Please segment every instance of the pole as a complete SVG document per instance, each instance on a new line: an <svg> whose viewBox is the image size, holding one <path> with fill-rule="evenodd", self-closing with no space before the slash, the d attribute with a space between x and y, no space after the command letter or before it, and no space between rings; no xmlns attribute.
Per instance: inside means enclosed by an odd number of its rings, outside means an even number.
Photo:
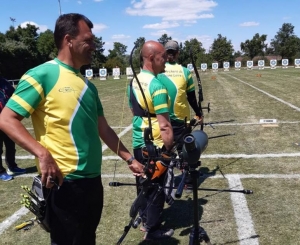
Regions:
<svg viewBox="0 0 300 245"><path fill-rule="evenodd" d="M60 0L58 0L59 8L59 15L61 15L61 7Z"/></svg>

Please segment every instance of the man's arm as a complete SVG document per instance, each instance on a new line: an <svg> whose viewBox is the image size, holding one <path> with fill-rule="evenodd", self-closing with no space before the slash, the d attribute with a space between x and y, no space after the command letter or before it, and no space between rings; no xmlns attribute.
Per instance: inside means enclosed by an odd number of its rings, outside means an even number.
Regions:
<svg viewBox="0 0 300 245"><path fill-rule="evenodd" d="M0 118L0 129L4 132L17 144L21 147L35 156L39 159L39 165L40 171L42 175L42 182L47 188L51 188L53 185L50 181L50 175L54 179L58 178L59 185L62 185L63 179L62 173L60 171L55 161L48 150L35 140L26 129L20 121L24 118L7 107L5 107L1 113Z"/></svg>
<svg viewBox="0 0 300 245"><path fill-rule="evenodd" d="M174 139L173 138L173 132L171 124L169 118L169 113L161 113L163 114L158 114L156 115L159 125L162 139L165 147L168 151L172 149Z"/></svg>
<svg viewBox="0 0 300 245"><path fill-rule="evenodd" d="M200 109L197 103L197 101L195 91L192 91L187 93L187 98L190 105L194 111L196 115L196 116L201 117L202 117L202 112L201 114Z"/></svg>
<svg viewBox="0 0 300 245"><path fill-rule="evenodd" d="M98 129L100 138L101 138L108 147L124 160L126 161L133 157L132 156L132 155L128 150L123 144L115 132L108 124L105 117L103 116L99 116L98 119ZM143 171L144 166L136 160L134 159L130 165L129 166L129 167L133 173L138 176L139 175L144 172Z"/></svg>

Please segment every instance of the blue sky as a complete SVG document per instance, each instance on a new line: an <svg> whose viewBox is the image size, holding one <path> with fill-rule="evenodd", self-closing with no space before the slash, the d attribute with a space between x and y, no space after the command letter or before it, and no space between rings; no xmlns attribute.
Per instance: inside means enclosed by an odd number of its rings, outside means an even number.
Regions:
<svg viewBox="0 0 300 245"><path fill-rule="evenodd" d="M257 33L267 35L267 42L271 41L284 23L291 23L294 27L294 33L300 38L300 0L216 0L212 1L207 0L88 0L0 0L1 13L0 22L0 32L5 33L11 25L23 25L29 22L39 27L42 32L48 29L54 30L55 21L59 15L59 1L61 8L61 13L80 13L86 15L94 24L93 33L105 42L106 55L108 49L113 49L113 42L120 42L126 46L129 54L137 38L144 37L148 40L157 40L164 32L173 39L182 42L195 38L202 42L203 46L208 50L215 38L220 34L232 42L235 50L240 50L240 43L252 38ZM14 24L10 18L15 18Z"/></svg>

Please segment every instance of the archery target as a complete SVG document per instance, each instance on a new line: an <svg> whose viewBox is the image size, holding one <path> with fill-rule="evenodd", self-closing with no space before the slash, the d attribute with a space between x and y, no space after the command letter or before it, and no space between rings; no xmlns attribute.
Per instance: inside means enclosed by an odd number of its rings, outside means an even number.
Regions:
<svg viewBox="0 0 300 245"><path fill-rule="evenodd" d="M193 71L194 69L192 64L187 64L187 68L189 71Z"/></svg>
<svg viewBox="0 0 300 245"><path fill-rule="evenodd" d="M295 59L295 65L299 66L300 64L300 59Z"/></svg>
<svg viewBox="0 0 300 245"><path fill-rule="evenodd" d="M218 63L212 63L212 69L216 70L217 68L218 70Z"/></svg>
<svg viewBox="0 0 300 245"><path fill-rule="evenodd" d="M265 63L264 60L259 60L258 62L258 66L264 66Z"/></svg>
<svg viewBox="0 0 300 245"><path fill-rule="evenodd" d="M288 63L288 59L282 59L282 64L283 66L287 66L289 62Z"/></svg>
<svg viewBox="0 0 300 245"><path fill-rule="evenodd" d="M207 63L202 63L201 65L201 69L204 70L208 69L207 68Z"/></svg>
<svg viewBox="0 0 300 245"><path fill-rule="evenodd" d="M270 62L271 66L276 66L277 64L277 60L271 60Z"/></svg>
<svg viewBox="0 0 300 245"><path fill-rule="evenodd" d="M247 66L248 68L252 68L253 66L253 61L247 61Z"/></svg>
<svg viewBox="0 0 300 245"><path fill-rule="evenodd" d="M223 65L224 68L229 68L229 62L224 62Z"/></svg>
<svg viewBox="0 0 300 245"><path fill-rule="evenodd" d="M93 70L91 69L87 69L85 72L86 77L93 77Z"/></svg>
<svg viewBox="0 0 300 245"><path fill-rule="evenodd" d="M241 66L241 62L240 61L236 61L235 64L235 68L240 68Z"/></svg>
<svg viewBox="0 0 300 245"><path fill-rule="evenodd" d="M133 75L133 71L132 71L131 67L127 67L126 70L126 75L128 76L132 76Z"/></svg>
<svg viewBox="0 0 300 245"><path fill-rule="evenodd" d="M107 69L99 69L99 72L100 76L105 76L106 78L107 74Z"/></svg>

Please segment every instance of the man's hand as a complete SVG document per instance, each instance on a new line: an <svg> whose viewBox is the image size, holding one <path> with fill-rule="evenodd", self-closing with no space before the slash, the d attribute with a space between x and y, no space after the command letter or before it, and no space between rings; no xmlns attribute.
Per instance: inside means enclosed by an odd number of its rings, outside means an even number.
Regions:
<svg viewBox="0 0 300 245"><path fill-rule="evenodd" d="M53 187L55 183L53 181L55 180L57 185L61 186L63 182L63 176L57 164L50 153L48 151L43 155L44 156L39 158L39 163L41 175L42 176L41 180L43 185L47 187L45 188L51 188Z"/></svg>
<svg viewBox="0 0 300 245"><path fill-rule="evenodd" d="M144 170L144 165L143 165L135 159L134 159L131 164L128 165L130 169L133 173L134 176L143 176L145 175Z"/></svg>
<svg viewBox="0 0 300 245"><path fill-rule="evenodd" d="M196 121L195 125L202 125L204 122L204 116L199 116L195 115L194 118Z"/></svg>

